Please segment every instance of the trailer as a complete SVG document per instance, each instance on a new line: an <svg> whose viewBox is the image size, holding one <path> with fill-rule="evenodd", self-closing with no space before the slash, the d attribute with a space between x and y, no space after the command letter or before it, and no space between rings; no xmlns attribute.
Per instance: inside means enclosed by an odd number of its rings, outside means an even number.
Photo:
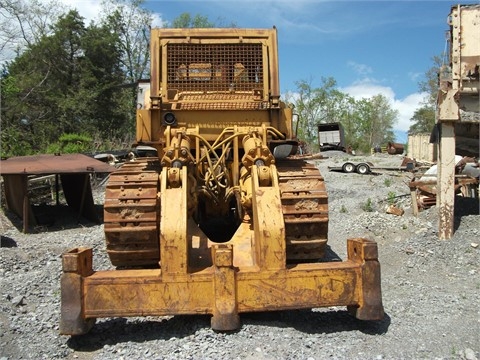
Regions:
<svg viewBox="0 0 480 360"><path fill-rule="evenodd" d="M413 171L415 166L413 162L408 162L404 165L391 167L376 167L373 163L369 162L362 162L356 163L348 161L344 163L340 166L328 166L329 171L335 171L347 173L352 173L354 172L363 175L375 173L379 170L404 171Z"/></svg>
<svg viewBox="0 0 480 360"><path fill-rule="evenodd" d="M351 173L355 172L363 175L371 173L374 168L374 165L370 162L352 163L354 162L346 162L341 166L330 166L328 167L329 171L335 171L347 173Z"/></svg>

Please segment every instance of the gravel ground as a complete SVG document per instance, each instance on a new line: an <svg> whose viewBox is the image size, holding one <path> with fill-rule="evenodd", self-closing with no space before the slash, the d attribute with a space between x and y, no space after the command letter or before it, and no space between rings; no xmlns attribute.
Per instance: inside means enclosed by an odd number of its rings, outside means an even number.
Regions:
<svg viewBox="0 0 480 360"><path fill-rule="evenodd" d="M328 170L328 166L339 166L348 158L355 161L370 161L378 167L401 165L401 157L381 154L369 157L353 157L339 152L326 152L328 158L316 161L324 176L329 194L330 212L329 246L341 257L345 259L346 239L350 237L367 237L378 242L382 276L383 303L387 314L381 322L361 322L349 316L344 307L251 314L242 314L242 329L232 333L218 333L211 330L209 316L188 316L100 319L89 334L72 338L58 334L60 298L61 253L78 245L94 247L94 268L106 270L110 266L105 253L102 226L86 222L77 223L75 215L65 209L53 227L36 229L32 234L21 234L21 222L1 212L0 285L0 360L25 359L309 359L480 359L480 318L479 213L477 200L459 199L456 208L456 233L450 241L440 241L437 237L437 214L435 208L428 209L413 217L406 180L408 173L396 171L381 171L376 175L345 174ZM384 213L389 198L406 211L402 217ZM101 187L96 193L98 205L102 203Z"/></svg>

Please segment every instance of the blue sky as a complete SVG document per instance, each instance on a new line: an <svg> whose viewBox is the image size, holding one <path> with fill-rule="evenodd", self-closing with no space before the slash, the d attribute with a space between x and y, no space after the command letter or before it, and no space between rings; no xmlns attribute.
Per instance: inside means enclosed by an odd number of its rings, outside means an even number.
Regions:
<svg viewBox="0 0 480 360"><path fill-rule="evenodd" d="M363 82L389 87L393 89L398 97L403 98L418 90L418 80L432 64L431 57L442 53L445 45L446 18L453 2L445 1L293 1L166 1L156 0L145 2L148 8L161 14L162 19L171 20L183 12L206 15L212 21L222 18L228 23L233 21L240 27L277 27L279 35L280 66L282 91L295 90L295 81L302 79L311 79L319 85L321 76L333 76L341 87L346 87Z"/></svg>
<svg viewBox="0 0 480 360"><path fill-rule="evenodd" d="M276 1L263 0L183 1L148 0L144 6L156 13L158 23L170 22L184 12L206 16L213 22L235 23L238 27L265 28L276 26L278 31L281 93L296 91L295 81L310 80L313 86L321 86L321 77L333 77L337 82L339 89L358 98L382 94L390 100L392 107L398 110L400 115L394 129L400 132L408 130L410 119L423 97L419 92L418 84L427 70L433 66L432 57L443 53L445 46L445 32L448 28L447 17L454 2L450 1L359 1L280 0ZM94 11L93 0L63 0L78 8L83 16L89 18L88 13ZM405 140L401 135L399 141Z"/></svg>

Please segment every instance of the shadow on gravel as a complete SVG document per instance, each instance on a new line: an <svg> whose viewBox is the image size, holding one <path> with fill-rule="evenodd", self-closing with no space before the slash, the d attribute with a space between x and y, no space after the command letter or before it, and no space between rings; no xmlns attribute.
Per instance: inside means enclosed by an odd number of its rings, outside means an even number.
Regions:
<svg viewBox="0 0 480 360"><path fill-rule="evenodd" d="M68 206L63 204L57 205L42 204L40 205L32 205L32 208L37 224L38 225L29 227L29 233L41 233L51 231L65 230L86 227L97 226L103 222L103 205L95 204L95 212L100 221L94 222L86 219L78 214L75 210ZM23 220L11 211L6 210L5 215L10 221L12 225L16 227L18 231L23 232Z"/></svg>
<svg viewBox="0 0 480 360"><path fill-rule="evenodd" d="M86 335L72 336L67 341L67 346L76 351L89 352L98 350L104 347L126 342L141 343L147 341L162 340L166 341L175 338L185 338L193 335L198 331L203 331L212 334L207 336L223 336L210 329L210 315L178 315L166 319L161 317L157 320L116 318L103 320L94 325L93 329ZM304 310L282 311L255 313L246 313L240 315L242 326L260 326L282 328L293 328L303 333L310 334L329 334L350 331L359 331L365 334L374 335L386 334L390 325L390 318L386 313L384 319L380 321L363 321L355 319L346 311L322 309ZM233 334L242 332L242 328L235 331L225 332L222 334Z"/></svg>
<svg viewBox="0 0 480 360"><path fill-rule="evenodd" d="M273 312L242 314L242 318L243 324L270 326L282 328L293 328L301 332L309 334L326 334L343 332L348 331L359 331L366 334L378 335L387 333L391 320L387 313L382 321L362 321L357 319L352 316L345 310L331 310L327 309L303 310L297 310Z"/></svg>
<svg viewBox="0 0 480 360"><path fill-rule="evenodd" d="M342 261L342 260L338 254L327 244L325 250L325 254L323 258L318 261L322 262L327 262Z"/></svg>
<svg viewBox="0 0 480 360"><path fill-rule="evenodd" d="M97 350L102 348L106 345L112 345L120 343L133 342L140 343L153 340L168 340L174 338L182 338L190 336L201 329L206 329L210 328L210 316L206 315L188 316L177 315L167 319L163 318L158 318L158 320L144 319L136 319L116 318L103 320L96 323L90 332L84 335L70 337L67 342L68 346L76 351L88 352Z"/></svg>
<svg viewBox="0 0 480 360"><path fill-rule="evenodd" d="M455 197L454 212L454 230L458 229L462 220L462 217L470 215L479 215L480 213L479 198L473 198L458 196Z"/></svg>
<svg viewBox="0 0 480 360"><path fill-rule="evenodd" d="M210 316L206 315L188 316L177 315L167 319L152 320L148 319L131 319L121 318L107 319L97 323L89 333L85 335L70 337L67 341L67 345L76 351L89 352L98 350L107 345L111 346L116 344L129 342L140 343L147 341L162 340L169 340L173 338L186 338L193 335L198 331L210 331L212 337L217 336L215 331L210 330ZM361 321L354 318L345 311L336 311L325 309L317 309L316 311L308 310L299 310L241 314L242 326L260 326L282 328L293 328L303 333L310 334L325 334L356 331L372 335L379 335L387 332L390 324L390 318L387 314L382 321ZM227 334L242 333L242 327L238 330L225 333Z"/></svg>
<svg viewBox="0 0 480 360"><path fill-rule="evenodd" d="M12 238L4 236L1 236L0 239L0 247L10 248L15 247L17 247L17 243Z"/></svg>

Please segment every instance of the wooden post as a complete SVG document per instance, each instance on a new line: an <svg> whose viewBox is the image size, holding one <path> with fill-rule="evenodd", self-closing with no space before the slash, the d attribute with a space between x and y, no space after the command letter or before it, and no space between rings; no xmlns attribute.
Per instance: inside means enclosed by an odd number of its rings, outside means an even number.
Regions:
<svg viewBox="0 0 480 360"><path fill-rule="evenodd" d="M418 215L418 204L417 200L416 187L410 187L410 190L412 205L413 214L416 218Z"/></svg>

